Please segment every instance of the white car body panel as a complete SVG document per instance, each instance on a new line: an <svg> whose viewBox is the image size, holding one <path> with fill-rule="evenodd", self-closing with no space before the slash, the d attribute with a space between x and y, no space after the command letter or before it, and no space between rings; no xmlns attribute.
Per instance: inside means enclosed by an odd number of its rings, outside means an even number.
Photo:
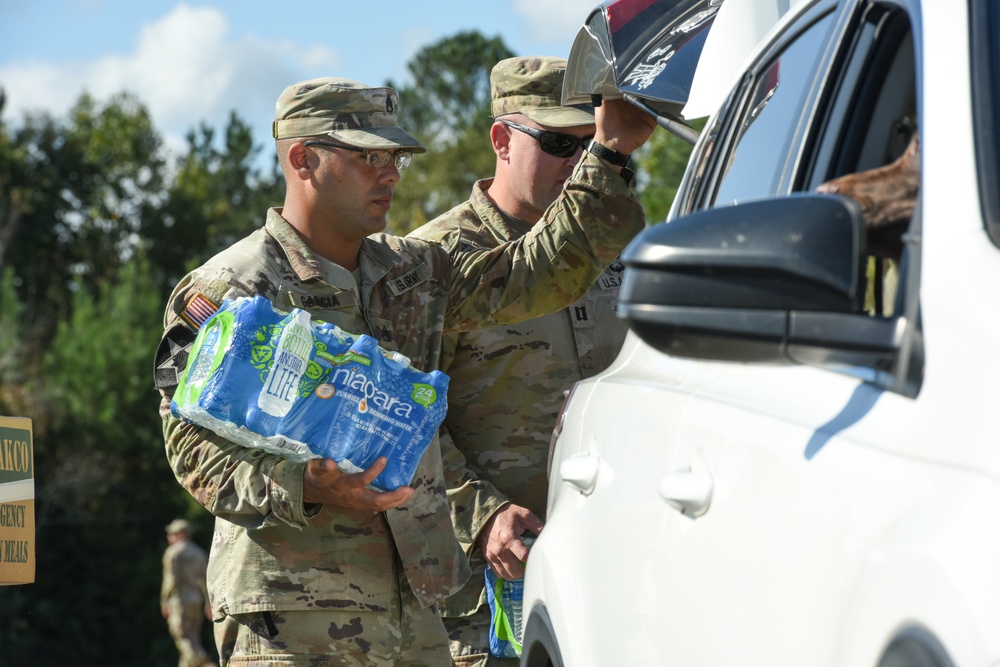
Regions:
<svg viewBox="0 0 1000 667"><path fill-rule="evenodd" d="M785 14L802 0L724 0L715 19L714 25L706 40L692 83L688 100L682 113L683 118L692 119L706 117L718 109L742 72L746 61L755 52L756 48L776 26Z"/></svg>
<svg viewBox="0 0 1000 667"><path fill-rule="evenodd" d="M965 2L922 2L922 229L920 299L925 358L923 383L916 399L874 387L855 375L807 366L773 366L687 360L660 354L631 332L617 361L606 372L578 384L569 400L553 455L547 526L533 547L526 576L525 609L545 608L555 630L565 666L654 665L769 667L792 665L851 667L877 664L889 640L904 626L929 629L957 666L1000 666L1000 300L1000 252L983 229L975 159ZM658 491L665 476L688 470L711 478L711 501L703 516L691 517L671 506ZM570 456L597 463L596 483L588 493L558 477L559 466ZM783 24L808 3L799 3Z"/></svg>

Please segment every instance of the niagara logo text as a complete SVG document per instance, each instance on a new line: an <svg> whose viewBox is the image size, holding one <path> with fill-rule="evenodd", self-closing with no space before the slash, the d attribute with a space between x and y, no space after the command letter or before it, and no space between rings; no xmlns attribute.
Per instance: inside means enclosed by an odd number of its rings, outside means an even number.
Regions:
<svg viewBox="0 0 1000 667"><path fill-rule="evenodd" d="M410 417L414 406L409 403L404 402L380 390L364 374L353 370L337 369L330 380L331 384L340 385L360 392L366 400L373 402L375 406L398 417Z"/></svg>

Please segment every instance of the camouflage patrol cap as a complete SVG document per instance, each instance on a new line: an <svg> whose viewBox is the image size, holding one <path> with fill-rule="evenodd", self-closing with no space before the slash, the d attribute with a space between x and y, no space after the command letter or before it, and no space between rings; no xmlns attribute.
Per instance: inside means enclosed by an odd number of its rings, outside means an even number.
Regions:
<svg viewBox="0 0 1000 667"><path fill-rule="evenodd" d="M287 87L277 100L275 120L272 125L272 134L275 139L292 138L325 135L351 146L375 150L405 149L417 153L426 152L426 148L416 139L397 125L398 93L390 87L373 87L345 78L325 77L300 82Z"/></svg>
<svg viewBox="0 0 1000 667"><path fill-rule="evenodd" d="M494 117L516 113L520 113L536 123L553 127L572 127L594 123L593 108L589 105L561 106L563 81L567 63L566 59L544 56L511 58L499 61L491 71L490 80L492 95L492 113Z"/></svg>
<svg viewBox="0 0 1000 667"><path fill-rule="evenodd" d="M165 528L166 534L173 534L181 532L185 532L190 535L193 531L192 526L189 522L183 519L175 519L168 524Z"/></svg>

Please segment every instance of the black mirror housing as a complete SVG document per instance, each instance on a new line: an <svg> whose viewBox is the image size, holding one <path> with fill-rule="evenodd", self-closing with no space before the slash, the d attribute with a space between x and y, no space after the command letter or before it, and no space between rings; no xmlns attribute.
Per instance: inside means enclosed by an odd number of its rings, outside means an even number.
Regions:
<svg viewBox="0 0 1000 667"><path fill-rule="evenodd" d="M644 341L664 353L695 358L763 362L788 362L789 333L799 313L861 314L864 302L866 254L863 213L855 202L839 196L805 193L701 211L648 229L639 234L623 252L622 261L627 266L617 312Z"/></svg>

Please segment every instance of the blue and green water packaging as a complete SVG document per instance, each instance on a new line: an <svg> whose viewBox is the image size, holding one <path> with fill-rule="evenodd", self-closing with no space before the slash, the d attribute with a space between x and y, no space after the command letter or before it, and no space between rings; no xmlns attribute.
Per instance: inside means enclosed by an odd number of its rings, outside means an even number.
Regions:
<svg viewBox="0 0 1000 667"><path fill-rule="evenodd" d="M185 372L170 405L175 416L211 430L241 445L266 449L294 460L322 457L334 459L348 473L363 470L384 454L389 461L371 486L386 491L408 483L446 414L449 376L438 370L425 373L412 367L406 356L381 349L373 337L348 333L329 323L311 319L308 312L296 308L287 314L276 310L268 299L258 296L225 301L216 313L203 324L192 347Z"/></svg>

